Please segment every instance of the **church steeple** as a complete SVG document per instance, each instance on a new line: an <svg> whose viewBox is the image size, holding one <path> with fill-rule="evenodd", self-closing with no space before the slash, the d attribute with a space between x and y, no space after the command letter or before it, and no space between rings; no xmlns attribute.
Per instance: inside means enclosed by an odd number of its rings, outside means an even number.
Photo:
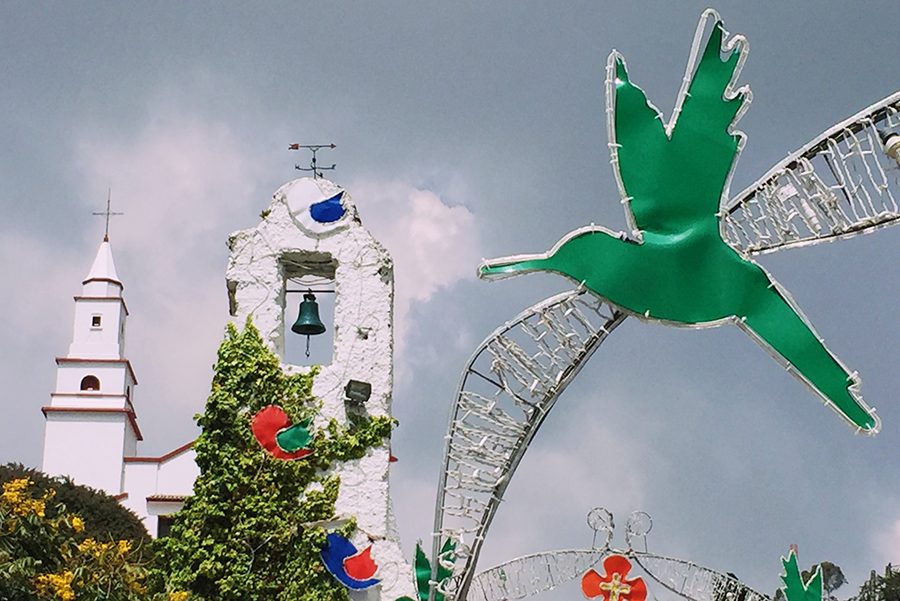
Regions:
<svg viewBox="0 0 900 601"><path fill-rule="evenodd" d="M125 457L136 455L136 442L142 438L137 422L133 402L134 388L137 383L132 367L125 355L125 326L128 313L122 293L124 287L117 273L108 236L105 236L82 286L81 294L74 297L75 309L72 341L66 356L57 358L57 378L50 405L41 409L46 417L43 469L46 473L71 476L76 482L104 490L113 495L121 492Z"/></svg>
<svg viewBox="0 0 900 601"><path fill-rule="evenodd" d="M105 235L89 272L83 284L88 285L89 283L104 282L116 285L121 289L122 285L117 274L109 241L108 235Z"/></svg>
<svg viewBox="0 0 900 601"><path fill-rule="evenodd" d="M109 240L105 237L98 249L96 256L86 277L82 283L82 294L75 297L76 308L73 338L68 352L68 357L87 357L109 359L124 359L124 338L125 324L128 313L122 294L124 287L117 274Z"/></svg>

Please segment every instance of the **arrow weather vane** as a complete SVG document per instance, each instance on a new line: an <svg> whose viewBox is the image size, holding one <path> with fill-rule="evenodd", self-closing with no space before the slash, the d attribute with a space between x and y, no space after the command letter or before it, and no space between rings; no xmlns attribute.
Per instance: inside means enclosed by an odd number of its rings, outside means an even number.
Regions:
<svg viewBox="0 0 900 601"><path fill-rule="evenodd" d="M108 243L109 219L112 216L120 216L125 214L121 212L113 212L110 210L111 196L111 188L109 188L107 202L106 211L102 212L93 212L92 215L99 216L105 216L105 228L104 241Z"/></svg>
<svg viewBox="0 0 900 601"><path fill-rule="evenodd" d="M298 143L289 144L288 150L294 150L307 149L311 151L312 155L310 166L306 168L302 167L299 165L295 165L295 169L302 171L311 171L313 174L313 178L324 177L321 171L328 170L334 170L337 164L333 164L329 167L321 167L317 165L317 152L322 148L333 149L337 146L331 142L331 144L311 145L302 145Z"/></svg>

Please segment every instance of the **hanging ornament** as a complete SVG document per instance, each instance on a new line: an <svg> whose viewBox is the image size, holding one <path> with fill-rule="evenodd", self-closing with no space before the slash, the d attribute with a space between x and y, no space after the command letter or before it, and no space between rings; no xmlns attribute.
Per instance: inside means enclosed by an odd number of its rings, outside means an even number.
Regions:
<svg viewBox="0 0 900 601"><path fill-rule="evenodd" d="M322 550L320 554L323 563L330 574L350 590L364 590L379 583L381 579L373 578L379 568L371 557L371 545L362 551L358 551L352 543L345 537L337 533L329 533L326 538L326 545Z"/></svg>
<svg viewBox="0 0 900 601"><path fill-rule="evenodd" d="M590 599L601 597L606 601L645 601L647 594L646 586L642 578L638 577L631 579L627 577L632 566L627 557L617 554L606 556L602 564L607 575L602 576L593 569L589 569L582 578L582 590L586 598Z"/></svg>
<svg viewBox="0 0 900 601"><path fill-rule="evenodd" d="M267 452L276 458L284 460L300 459L309 455L314 451L309 447L313 439L309 429L312 419L307 419L294 425L288 415L279 406L271 405L259 411L254 417L251 423L251 431L258 442Z"/></svg>

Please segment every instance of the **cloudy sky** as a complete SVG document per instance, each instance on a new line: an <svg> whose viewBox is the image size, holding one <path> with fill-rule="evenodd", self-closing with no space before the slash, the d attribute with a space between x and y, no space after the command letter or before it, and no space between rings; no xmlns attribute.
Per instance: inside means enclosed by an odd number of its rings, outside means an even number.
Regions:
<svg viewBox="0 0 900 601"><path fill-rule="evenodd" d="M569 285L560 278L538 275L491 284L473 278L479 258L548 249L562 234L592 221L619 230L626 226L608 159L603 92L606 57L613 47L625 54L633 79L667 115L674 103L697 20L705 5L697 2L435 2L413 1L249 3L3 3L0 7L0 196L1 313L5 321L0 370L6 389L0 426L0 460L40 464L44 406L54 384L54 356L65 354L71 337L73 301L103 234L102 211L109 186L116 211L110 234L129 309L128 353L140 381L135 400L144 434L143 454L160 454L196 436L191 416L202 409L227 311L224 275L229 232L254 225L277 186L296 176L288 142L338 144L325 160L339 165L332 178L351 192L365 222L396 258L398 332L394 407L401 424L394 437L393 493L405 547L429 534L445 424L460 370L480 339L520 310ZM655 517L649 548L735 573L765 592L776 588L780 554L796 542L804 565L827 559L842 565L855 588L870 570L900 559L900 377L897 366L900 229L766 257L761 262L790 290L834 351L862 376L864 397L879 410L885 430L874 439L858 437L735 327L692 331L628 321L614 334L566 393L520 467L486 544L482 568L524 553L590 544L583 517L592 506L605 505L621 518L639 508ZM832 124L898 89L897 6L886 2L718 3L727 28L748 35L751 52L741 80L753 86L754 102L739 126L750 138L736 170L732 190L740 190L787 154Z"/></svg>

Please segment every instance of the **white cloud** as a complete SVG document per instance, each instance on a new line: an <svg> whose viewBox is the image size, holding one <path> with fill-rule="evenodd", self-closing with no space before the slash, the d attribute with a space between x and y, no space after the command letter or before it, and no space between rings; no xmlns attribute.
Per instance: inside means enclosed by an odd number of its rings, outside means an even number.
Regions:
<svg viewBox="0 0 900 601"><path fill-rule="evenodd" d="M413 304L427 302L460 281L475 277L475 270L481 258L481 243L474 215L465 206L450 206L433 191L420 189L401 181L378 182L369 180L354 183L350 190L365 225L391 253L395 267L395 325L398 353L402 351L405 337L411 328L409 311Z"/></svg>
<svg viewBox="0 0 900 601"><path fill-rule="evenodd" d="M136 405L153 450L162 451L194 435L191 416L201 409L208 393L212 365L227 317L227 299L223 280L226 257L225 238L231 230L254 223L256 210L265 206L268 198L258 192L262 166L243 146L230 127L197 116L174 113L153 118L133 138L84 136L79 145L78 161L85 179L83 198L102 198L108 185L112 187L113 210L125 211L125 217L115 218L111 226L111 242L130 312L127 353L134 365L141 385L137 390ZM157 427L163 419L173 426L165 429Z"/></svg>
<svg viewBox="0 0 900 601"><path fill-rule="evenodd" d="M894 565L900 564L900 517L898 517L889 527L875 535L874 546L877 551L882 557L881 563L890 563Z"/></svg>

